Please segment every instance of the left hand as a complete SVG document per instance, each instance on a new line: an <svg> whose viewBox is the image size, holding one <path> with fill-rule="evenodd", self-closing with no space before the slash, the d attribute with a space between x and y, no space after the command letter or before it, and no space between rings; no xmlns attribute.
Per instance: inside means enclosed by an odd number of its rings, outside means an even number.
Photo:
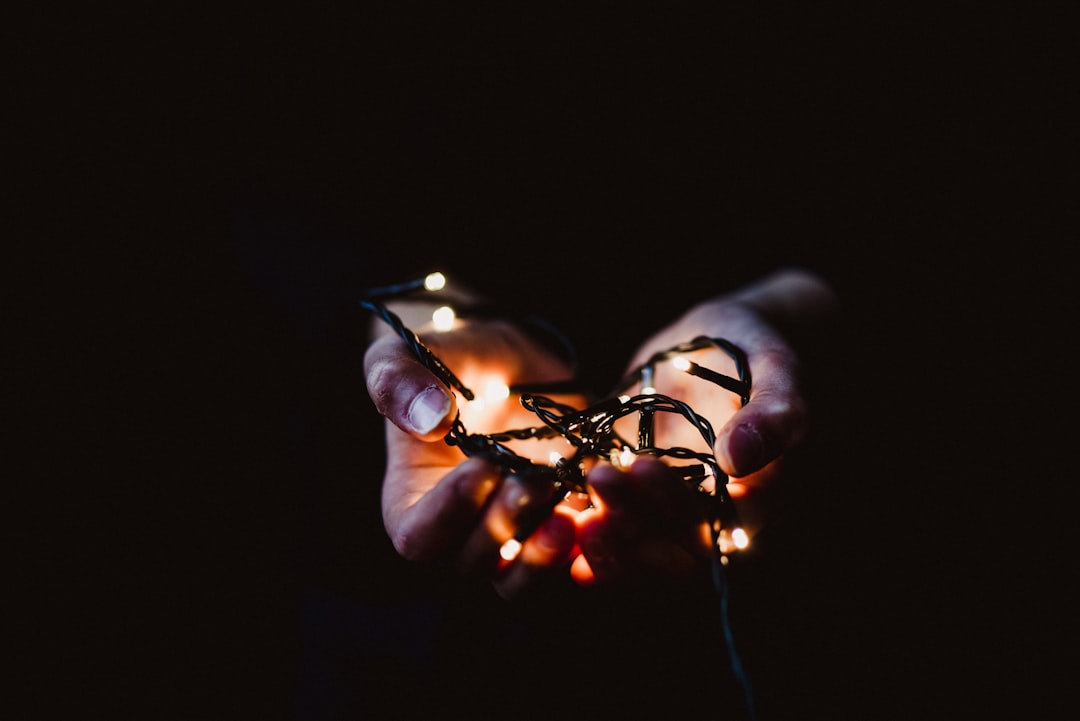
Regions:
<svg viewBox="0 0 1080 721"><path fill-rule="evenodd" d="M800 356L779 328L810 330L836 311L836 299L830 287L814 274L799 270L783 270L727 295L699 304L645 342L628 367L634 370L655 354L702 336L728 340L745 353L752 381L750 400L744 407L736 394L664 363L658 364L652 384L659 393L684 402L711 422L717 436L712 448L707 448L699 429L676 413L655 414L655 447L683 447L713 454L721 470L729 476L726 487L739 512L741 525L751 538L764 525L781 475L784 454L799 445L809 428L810 413L802 385ZM596 507L583 513L578 520L581 555L573 563L573 577L581 583L692 576L701 559L709 557L711 540L700 492L691 488L662 463L640 456L627 471L600 464L587 476ZM735 378L734 362L722 350L710 348L687 356L702 366ZM626 417L622 437L633 438L635 417Z"/></svg>

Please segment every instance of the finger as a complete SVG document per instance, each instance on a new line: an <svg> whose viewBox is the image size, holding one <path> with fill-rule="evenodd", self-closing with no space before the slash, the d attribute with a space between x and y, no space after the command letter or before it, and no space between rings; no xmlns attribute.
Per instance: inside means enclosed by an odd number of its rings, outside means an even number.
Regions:
<svg viewBox="0 0 1080 721"><path fill-rule="evenodd" d="M602 506L610 522L619 526L626 535L640 535L647 531L668 533L705 521L704 511L698 491L690 487L672 467L655 458L640 455L625 472L607 464L596 467L589 475L590 487Z"/></svg>
<svg viewBox="0 0 1080 721"><path fill-rule="evenodd" d="M638 497L638 504L644 507L657 528L664 530L681 530L705 521L705 511L702 504L701 492L692 487L669 465L655 458L645 456L636 458L628 470L630 486Z"/></svg>
<svg viewBox="0 0 1080 721"><path fill-rule="evenodd" d="M502 484L484 511L482 521L475 525L462 545L454 560L455 568L464 574L485 576L494 574L504 560L501 555L504 544L513 539L524 545L527 540L552 512L554 491L550 481L509 476ZM511 558L515 558L519 551L516 547Z"/></svg>
<svg viewBox="0 0 1080 721"><path fill-rule="evenodd" d="M629 472L604 463L593 469L588 476L589 488L596 507L579 516L578 531L579 546L595 580L602 583L631 579L638 570L635 563L635 557L642 535L647 532L646 525L650 520L645 500ZM639 459L633 464L643 463L643 468L652 471L650 459Z"/></svg>
<svg viewBox="0 0 1080 721"><path fill-rule="evenodd" d="M727 487L737 512L737 525L741 527L752 541L767 524L772 525L782 523L790 511L787 505L781 502L782 496L776 482L782 476L785 457L781 456L758 471L728 483Z"/></svg>
<svg viewBox="0 0 1080 721"><path fill-rule="evenodd" d="M699 541L689 548L671 538L656 535L628 538L613 527L602 512L595 511L583 515L579 521L578 536L581 555L572 562L571 575L576 582L582 585L597 583L610 584L614 583L629 584L658 580L680 580L692 577L702 566L703 557L707 556L706 524L697 524L696 531Z"/></svg>
<svg viewBox="0 0 1080 721"><path fill-rule="evenodd" d="M502 572L492 584L502 598L511 599L521 596L541 581L563 572L569 563L576 544L576 527L572 515L557 508L536 530L525 542L517 558L506 563Z"/></svg>
<svg viewBox="0 0 1080 721"><path fill-rule="evenodd" d="M403 557L415 561L428 561L447 556L460 546L481 518L483 509L502 482L502 471L496 466L477 457L465 461L451 470L432 486L430 481L421 477L415 484L415 490L401 493L391 498L384 497L384 516L387 530L396 549ZM422 474L422 469L415 469L415 473ZM442 472L433 468L430 472Z"/></svg>
<svg viewBox="0 0 1080 721"><path fill-rule="evenodd" d="M385 336L372 343L364 355L364 368L368 393L379 412L402 430L424 440L433 440L444 437L450 429L457 410L456 399L441 380L418 360L403 341L393 336Z"/></svg>
<svg viewBox="0 0 1080 721"><path fill-rule="evenodd" d="M625 558L620 555L620 551L624 551L627 543L598 507L582 513L578 521L577 535L581 554L573 563L572 576L583 585L594 583L609 583L627 575L625 568Z"/></svg>
<svg viewBox="0 0 1080 721"><path fill-rule="evenodd" d="M806 434L808 426L808 408L800 390L797 377L798 363L793 353L785 347L777 346L749 355L753 376L753 385L749 403L737 411L720 430L714 448L718 463L723 471L733 477L739 478L758 470L798 444Z"/></svg>

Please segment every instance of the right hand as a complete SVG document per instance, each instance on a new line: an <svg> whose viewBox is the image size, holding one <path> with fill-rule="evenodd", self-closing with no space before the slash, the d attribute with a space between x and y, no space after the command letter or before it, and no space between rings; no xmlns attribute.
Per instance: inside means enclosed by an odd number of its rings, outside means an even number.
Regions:
<svg viewBox="0 0 1080 721"><path fill-rule="evenodd" d="M405 342L395 335L384 335L371 344L365 355L364 366L368 391L379 412L386 418L387 465L381 494L384 525L398 553L411 561L445 563L464 574L490 577L498 594L510 599L546 578L565 577L575 543L575 526L571 511L557 507L526 540L519 555L510 562L500 558L500 547L514 535L525 517L542 509L551 491L546 482L533 487L516 476L507 476L500 467L480 457L467 458L460 449L443 442L459 412L468 433L486 433L540 425L540 421L513 398L489 399L481 412L456 394L416 358ZM457 321L453 331L417 333L421 339L467 386L482 395L488 382L495 379L504 384L560 382L572 378L573 370L508 321ZM568 454L569 445L563 439L518 441L514 451L544 463L552 447ZM584 399L570 397L559 399L581 408Z"/></svg>

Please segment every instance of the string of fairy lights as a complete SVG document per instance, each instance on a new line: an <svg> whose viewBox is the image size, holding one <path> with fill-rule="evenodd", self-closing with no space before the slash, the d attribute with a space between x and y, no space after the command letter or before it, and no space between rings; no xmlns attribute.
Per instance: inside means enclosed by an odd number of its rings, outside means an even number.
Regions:
<svg viewBox="0 0 1080 721"><path fill-rule="evenodd" d="M701 336L654 354L621 380L611 396L585 408L576 408L537 392L557 387L520 385L503 388L503 396L516 395L522 407L536 416L538 425L490 433L469 433L459 412L444 440L468 457L481 457L501 467L504 472L550 488L546 504L520 523L513 537L505 542L501 550L503 558L513 561L522 545L557 505L572 496L587 498L587 468L598 459L626 468L636 456L646 455L665 459L682 481L699 492L705 503L712 539L712 580L718 599L722 628L732 671L743 690L748 714L754 717L750 685L734 645L728 614L728 584L725 570L729 553L748 547L749 541L727 487L728 480L712 452L717 437L710 421L681 400L659 393L653 384L659 367L666 362L677 370L702 379L736 395L743 407L750 401L751 379L748 362L742 350L725 339ZM420 279L366 290L359 304L384 322L406 343L413 355L448 387L459 392L466 401L476 401L479 395L463 383L386 304L392 300L444 289L447 279L440 273L432 273ZM694 450L685 446L664 447L657 445L654 430L659 413L680 417L694 429L707 450ZM563 438L573 450L568 457L554 452L545 464L519 454L507 445L518 440ZM735 378L700 365L688 356L707 349L719 349L734 362ZM452 329L456 315L449 306L440 306L431 317L436 332ZM637 416L636 437L629 439L615 427L620 419Z"/></svg>

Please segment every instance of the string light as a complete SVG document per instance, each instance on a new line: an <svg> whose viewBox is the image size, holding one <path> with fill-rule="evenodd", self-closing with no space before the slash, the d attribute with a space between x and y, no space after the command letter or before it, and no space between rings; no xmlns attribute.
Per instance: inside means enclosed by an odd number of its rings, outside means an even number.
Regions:
<svg viewBox="0 0 1080 721"><path fill-rule="evenodd" d="M500 556L506 561L513 561L520 553L523 546L521 542L515 538L509 538L500 548Z"/></svg>
<svg viewBox="0 0 1080 721"><path fill-rule="evenodd" d="M656 365L668 359L675 368L710 381L739 395L743 405L749 401L750 378L744 355L736 346L722 339L699 337L654 355L624 379L620 392L639 385L640 394L623 393L585 409L577 409L538 394L525 392L528 386L515 386L522 407L534 413L544 425L487 434L469 433L458 415L445 439L448 444L459 447L466 456L484 456L510 472L549 479L560 498L570 492L587 493L581 462L586 456L615 460L622 467L628 467L634 455L647 454L672 459L691 460L699 463L673 467L713 501L714 516L719 522L715 532L738 527L736 510L726 489L727 479L711 451L716 439L711 423L681 401L656 392L654 382ZM507 399L511 388L496 381L489 382L482 397L467 388L381 300L423 288L444 288L445 276L435 272L422 280L367 291L360 304L380 316L407 342L417 358L450 387L456 389L476 407L482 407L486 399ZM654 444L652 429L656 413L679 414L696 429L710 452L701 452L682 447L661 448ZM512 440L548 438L561 436L576 449L575 457L545 466L520 456L504 444ZM725 351L735 363L739 379L720 374L685 358L685 354L711 347ZM637 443L632 444L615 431L615 421L634 413L639 418ZM729 548L745 548L749 539L737 544L718 543L726 553Z"/></svg>
<svg viewBox="0 0 1080 721"><path fill-rule="evenodd" d="M437 291L444 288L446 283L446 277L440 272L434 272L427 275L424 279L424 288L429 291Z"/></svg>
<svg viewBox="0 0 1080 721"><path fill-rule="evenodd" d="M441 332L449 331L453 328L456 317L455 311L449 306L441 306L434 310L432 316L432 322L435 330Z"/></svg>
<svg viewBox="0 0 1080 721"><path fill-rule="evenodd" d="M421 290L438 291L447 285L442 273L432 273L421 280L367 290L359 304L389 324L430 371L471 403L471 410L482 410L487 400L507 399L511 392L517 393L522 407L536 415L541 425L486 434L468 432L459 413L444 441L460 449L465 456L481 456L519 477L547 482L550 496L518 524L515 535L500 546L500 556L509 563L519 555L526 540L561 502L573 496L587 495L585 459L602 458L621 468L629 467L637 455L650 455L690 463L669 465L706 500L712 535L714 588L718 596L722 626L733 673L743 689L748 713L753 714L752 692L735 649L728 617L728 587L725 571L731 552L748 548L749 541L727 488L728 479L711 452L717 438L710 422L682 401L657 392L655 380L657 366L666 361L678 371L706 380L737 395L743 406L750 401L751 378L744 352L726 339L701 336L653 355L633 372L625 376L611 397L582 410L559 402L539 393L559 387L489 384L481 397L461 382L382 301ZM653 432L656 413L679 415L698 432L708 451L696 451L683 447L657 447ZM505 444L516 440L558 438L564 439L575 449L569 458L553 452L547 464L535 462L514 452ZM706 349L720 349L735 363L735 378L702 366L685 356ZM638 417L637 441L633 444L615 430L616 421L632 414ZM441 331L452 329L456 316L450 306L443 306L433 317L433 327Z"/></svg>
<svg viewBox="0 0 1080 721"><path fill-rule="evenodd" d="M496 380L489 380L485 386L485 397L493 401L509 399L510 389L506 384Z"/></svg>

